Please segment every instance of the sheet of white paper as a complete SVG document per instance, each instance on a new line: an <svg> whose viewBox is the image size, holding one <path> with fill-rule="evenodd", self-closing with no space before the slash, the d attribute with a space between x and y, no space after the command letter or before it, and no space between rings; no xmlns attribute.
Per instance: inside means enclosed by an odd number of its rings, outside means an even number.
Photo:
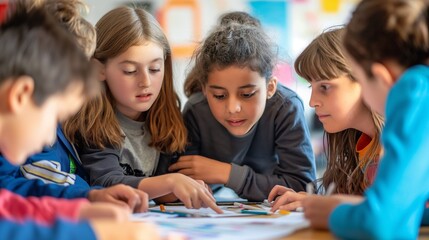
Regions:
<svg viewBox="0 0 429 240"><path fill-rule="evenodd" d="M220 207L223 211L222 215L217 213L216 212L209 208L191 209L187 209L186 207L182 206L165 206L165 210L168 211L174 211L193 214L202 216L203 217L212 217L216 218L223 217L233 217L244 216L248 216L247 214L243 214L238 211L240 209L236 209L236 211L229 210L232 208L228 206L220 206ZM153 207L149 209L152 209L159 210L159 207Z"/></svg>
<svg viewBox="0 0 429 240"><path fill-rule="evenodd" d="M166 236L172 233L177 233L185 236L190 240L209 240L213 239L232 240L244 239L248 240L259 239L273 239L287 236L297 230L308 227L308 223L303 216L303 213L293 212L287 215L279 215L276 217L268 217L264 218L251 216L246 217L204 218L173 218L164 216L160 217L154 217L153 213L149 213L149 216L141 218L137 217L139 214L134 214L136 221L151 221L158 225L162 236ZM170 216L166 214L160 214L164 215Z"/></svg>
<svg viewBox="0 0 429 240"><path fill-rule="evenodd" d="M218 206L223 210L223 214L219 214L209 208L192 209L188 209L183 206L165 206L165 210L168 212L174 212L187 213L194 216L192 217L209 217L213 218L234 217L245 217L252 216L252 214L248 214L240 213L241 209L235 206ZM162 218L162 219L166 218L179 217L176 215L170 214L166 214L154 212L146 212L148 213L143 213L132 215L137 220L143 218ZM262 205L258 205L261 209L261 210L269 212L270 208ZM148 209L159 210L161 209L157 206L151 207ZM273 214L277 216L281 214L275 213Z"/></svg>

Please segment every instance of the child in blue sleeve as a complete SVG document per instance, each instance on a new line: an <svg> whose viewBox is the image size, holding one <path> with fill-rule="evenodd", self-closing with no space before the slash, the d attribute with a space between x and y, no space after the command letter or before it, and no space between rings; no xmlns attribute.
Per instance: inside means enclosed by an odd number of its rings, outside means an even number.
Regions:
<svg viewBox="0 0 429 240"><path fill-rule="evenodd" d="M91 201L107 201L123 205L129 205L129 207L138 211L145 210L147 205L147 198L146 194L123 185L117 185L113 187L105 189L98 187L90 188L86 180L86 174L75 150L65 136L60 126L58 126L56 133L57 138L54 144L44 147L42 152L33 155L28 158L25 164L19 167L11 164L0 154L0 187L7 189L23 196L48 196L66 198L87 198ZM26 2L26 8L42 6L48 10L76 39L78 44L84 51L86 56L90 58L94 52L96 37L95 29L91 24L81 17L79 10L85 6L80 0L43 0L45 1Z"/></svg>
<svg viewBox="0 0 429 240"><path fill-rule="evenodd" d="M365 189L373 183L381 150L380 135L383 124L383 119L365 104L361 95L362 90L360 85L355 79L344 53L342 39L346 30L341 27L327 30L314 39L295 60L295 69L298 75L307 80L311 86L311 96L309 104L313 107L322 124L325 131L324 138L324 147L327 160L327 167L321 179L320 190L326 190L332 182L336 185L334 193L362 195ZM272 206L272 212L278 209L293 210L301 206L301 200L307 196L305 192L296 192L283 186L275 186L270 193L268 201L276 200ZM322 194L324 191L317 191Z"/></svg>
<svg viewBox="0 0 429 240"><path fill-rule="evenodd" d="M22 163L32 153L40 151L44 145L51 144L55 137L56 126L59 120L64 120L79 109L86 97L90 95L90 89L94 89L95 82L91 76L91 66L73 40L72 36L68 33L42 8L26 9L21 2L9 1L10 11L4 22L0 24L0 100L0 150L3 156L14 164ZM139 235L151 238L155 234L150 225L123 223L105 220L101 221L95 220L72 223L58 219L53 225L41 226L34 223L29 216L29 220L21 224L4 219L0 220L0 231L4 239L30 239L35 237L46 239L105 239L134 238ZM2 190L8 195L0 195L2 213L6 205L4 199L12 194ZM42 209L50 206L36 205L29 205L34 209ZM21 209L19 203L14 203L14 210ZM102 210L101 216L106 212ZM24 200L20 203L26 204Z"/></svg>
<svg viewBox="0 0 429 240"><path fill-rule="evenodd" d="M53 145L44 147L43 152L30 156L20 169L19 176L31 179L39 179L46 183L52 183L67 186L72 185L76 188L84 188L89 189L87 182L87 175L81 163L77 153L64 134L59 124L57 131L57 139ZM79 45L84 51L89 60L92 56L95 48L96 40L96 34L94 26L81 16L81 11L86 9L86 5L80 0L43 0L34 2L33 5L43 4L46 9L53 14L58 21L69 31L74 35ZM60 197L70 197L68 195Z"/></svg>
<svg viewBox="0 0 429 240"><path fill-rule="evenodd" d="M200 179L210 184L221 184L232 189L242 198L259 201L267 198L270 190L276 185L283 185L299 191L305 189L305 185L315 179L315 165L308 130L304 116L304 108L302 102L295 92L280 84L272 73L276 63L275 47L259 25L247 20L225 21L210 33L194 55L195 65L185 83L185 92L191 94L183 110L183 115L188 131L190 144L187 148L185 156L180 157L177 163L171 165L169 170L179 172L196 179Z"/></svg>
<svg viewBox="0 0 429 240"><path fill-rule="evenodd" d="M344 196L323 197L319 196L311 196L303 200L305 215L316 228L329 228L337 237L347 239L416 239L418 236L420 224L428 221L425 207L429 194L429 161L427 161L429 145L429 31L429 2L425 0L363 0L358 4L346 29L344 43L354 75L362 87L362 93L364 100L372 109L385 116L386 121L382 134L382 142L384 150L375 180L372 186L366 190L363 198L354 198L353 201Z"/></svg>
<svg viewBox="0 0 429 240"><path fill-rule="evenodd" d="M74 185L73 189L85 189L89 190L89 186L87 183L87 177L76 151L64 135L60 125L58 125L56 134L57 138L54 144L44 147L42 152L30 156L17 172L17 177L22 177L30 179L39 179L46 183L52 183L65 186ZM92 56L95 48L96 36L95 28L81 16L80 10L86 9L86 5L81 0L42 0L44 1L33 2L33 6L42 5L69 31L74 35L79 45L84 51L89 60ZM74 197L67 194L58 196L67 198ZM13 182L6 186L12 188ZM26 192L18 192L21 194L26 195Z"/></svg>

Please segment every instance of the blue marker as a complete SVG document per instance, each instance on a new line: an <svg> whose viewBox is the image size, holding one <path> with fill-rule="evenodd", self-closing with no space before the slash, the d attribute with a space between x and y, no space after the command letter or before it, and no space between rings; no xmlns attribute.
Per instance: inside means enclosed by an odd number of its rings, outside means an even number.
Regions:
<svg viewBox="0 0 429 240"><path fill-rule="evenodd" d="M242 212L241 213L247 214L260 215L270 215L271 213L271 212L260 210L253 210L244 209L240 211Z"/></svg>
<svg viewBox="0 0 429 240"><path fill-rule="evenodd" d="M179 217L192 217L192 214L182 212L172 211L163 211L155 209L149 209L149 212L161 213L164 214L177 215Z"/></svg>

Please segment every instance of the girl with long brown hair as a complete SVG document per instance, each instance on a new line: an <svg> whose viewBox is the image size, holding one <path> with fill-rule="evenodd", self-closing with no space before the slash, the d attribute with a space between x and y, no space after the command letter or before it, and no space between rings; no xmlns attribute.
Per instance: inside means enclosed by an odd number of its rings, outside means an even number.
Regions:
<svg viewBox="0 0 429 240"><path fill-rule="evenodd" d="M94 59L99 64L99 78L103 86L102 94L96 99L86 104L78 114L64 125L64 131L77 148L83 164L89 175L91 185L109 186L123 183L146 192L152 200L172 193L175 199L179 199L189 208L211 207L218 212L222 212L216 205L213 197L203 182L196 181L184 175L176 173L158 175L166 172L168 161L177 153L185 150L187 134L180 112L180 103L173 86L171 50L168 42L157 21L148 13L142 9L135 9L127 7L119 7L105 14L96 24L97 41Z"/></svg>
<svg viewBox="0 0 429 240"><path fill-rule="evenodd" d="M327 167L321 180L321 189L325 191L331 183L335 183L334 193L362 195L364 190L373 182L378 164L381 149L380 142L380 133L383 126L383 119L365 104L361 95L361 87L352 75L352 70L347 62L341 42L345 32L345 28L333 28L321 34L311 42L297 58L295 62L295 69L298 75L307 80L311 85L312 92L309 105L314 108L317 116L322 123L325 131L325 147L327 162ZM301 200L307 195L303 192L297 193L291 189L279 185L274 187L269 196L268 201L275 200L272 207L273 212L278 209L293 210L301 206Z"/></svg>
<svg viewBox="0 0 429 240"><path fill-rule="evenodd" d="M375 111L384 116L386 120L382 135L383 153L375 180L371 186L365 190L364 197L355 197L352 203L349 197L334 195L329 197L309 196L302 201L305 214L314 228L328 228L340 239L418 239L420 224L429 224L429 211L425 206L429 197L429 163L428 159L429 139L429 53L429 0L361 0L354 12L347 26L343 41L354 75L361 86L364 101Z"/></svg>

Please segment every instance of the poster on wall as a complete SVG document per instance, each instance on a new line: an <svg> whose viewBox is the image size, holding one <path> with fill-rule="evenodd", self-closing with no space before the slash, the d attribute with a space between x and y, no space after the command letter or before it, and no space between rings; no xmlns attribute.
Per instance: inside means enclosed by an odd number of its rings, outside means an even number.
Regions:
<svg viewBox="0 0 429 240"><path fill-rule="evenodd" d="M288 50L290 49L290 30L288 14L289 2L288 0L250 0L249 3L252 15L256 17L260 20L263 27L266 32L279 47L279 63L276 68L274 74L280 82L287 86L295 85L291 69L292 64Z"/></svg>
<svg viewBox="0 0 429 240"><path fill-rule="evenodd" d="M172 48L173 56L177 58L187 58L191 57L193 52L196 48L197 42L201 37L201 18L200 7L197 0L166 0L165 4L163 5L158 14L158 19L170 42Z"/></svg>

